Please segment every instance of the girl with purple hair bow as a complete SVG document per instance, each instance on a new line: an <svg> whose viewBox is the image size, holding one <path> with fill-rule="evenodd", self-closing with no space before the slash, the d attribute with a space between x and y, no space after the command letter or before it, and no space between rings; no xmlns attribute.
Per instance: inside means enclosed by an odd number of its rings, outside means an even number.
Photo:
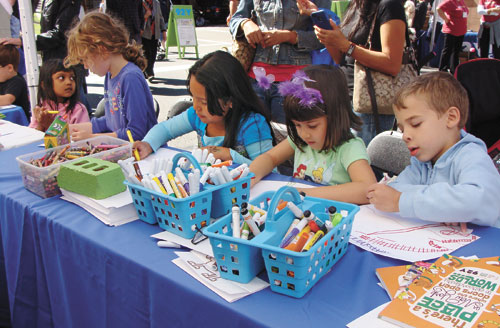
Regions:
<svg viewBox="0 0 500 328"><path fill-rule="evenodd" d="M277 89L284 98L284 108L288 137L273 148L257 157L250 165L250 171L256 175L251 182L253 186L280 164L293 157L294 163L294 177L312 181L321 186L312 188L298 189L310 196L360 204L367 204L366 191L369 186L377 181L370 165L364 142L353 134L352 130L360 130L361 120L352 112L347 84L344 74L339 68L327 65L312 65L296 72L290 81L281 82Z"/></svg>

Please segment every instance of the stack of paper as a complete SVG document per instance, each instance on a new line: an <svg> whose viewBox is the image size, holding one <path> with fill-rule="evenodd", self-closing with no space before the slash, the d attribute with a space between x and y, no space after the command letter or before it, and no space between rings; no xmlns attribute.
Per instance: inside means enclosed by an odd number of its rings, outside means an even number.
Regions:
<svg viewBox="0 0 500 328"><path fill-rule="evenodd" d="M114 226L118 226L138 219L137 213L132 200L130 193L128 189L123 192L113 196L100 200L93 199L67 190L61 189L63 199L76 204L84 209L107 225Z"/></svg>
<svg viewBox="0 0 500 328"><path fill-rule="evenodd" d="M4 120L0 120L0 150L5 150L22 146L31 143L43 140L44 137L44 133L35 129L30 128L23 126Z"/></svg>

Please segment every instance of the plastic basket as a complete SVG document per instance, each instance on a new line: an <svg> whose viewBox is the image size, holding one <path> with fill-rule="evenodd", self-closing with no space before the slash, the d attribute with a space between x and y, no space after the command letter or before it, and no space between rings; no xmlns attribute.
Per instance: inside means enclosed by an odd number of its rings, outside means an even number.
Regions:
<svg viewBox="0 0 500 328"><path fill-rule="evenodd" d="M185 238L193 238L196 232L196 227L201 228L208 225L210 221L210 213L212 201L212 191L208 189L203 190L196 194L185 198L175 198L135 184L125 181L125 183L129 188L137 212L140 219L148 223L153 224L157 222L161 228ZM186 158L193 164L195 168L201 169L198 162L188 153L178 153L173 158L174 170L178 165L179 158Z"/></svg>
<svg viewBox="0 0 500 328"><path fill-rule="evenodd" d="M213 185L207 184L206 188L213 191L212 200L211 218L218 218L230 213L233 205L236 204L240 204L249 200L250 196L250 189L251 179L254 175L253 173L249 173L246 177L240 178L231 182L225 183L221 185Z"/></svg>
<svg viewBox="0 0 500 328"><path fill-rule="evenodd" d="M61 150L68 145L64 145L49 149L18 156L16 159L19 165L25 187L32 192L44 198L50 197L61 194L61 192L56 179L61 165L67 163L83 159L87 157L93 157L114 162L128 158L132 155L131 145L128 141L108 136L99 136L71 143L69 147L80 147L89 144L96 146L102 144L110 144L119 145L119 147L111 149L90 155L67 161L58 163L44 167L39 167L31 164L30 159L39 159L43 157L49 152Z"/></svg>
<svg viewBox="0 0 500 328"><path fill-rule="evenodd" d="M247 283L253 279L256 275L264 269L264 262L261 253L261 249L257 245L259 241L269 238L269 234L265 230L250 240L232 237L232 212L204 229L204 234L209 238L221 278L236 281L242 283ZM268 204L266 200L272 197L275 192L265 192L248 203L259 206L260 203L264 201L265 206L261 209L267 210Z"/></svg>
<svg viewBox="0 0 500 328"><path fill-rule="evenodd" d="M261 248L272 291L299 298L305 295L331 268L345 253L347 249L355 213L359 212L359 206L352 204L333 201L312 197L306 197L301 201L300 195L295 188L285 186L279 189L274 196L269 206L268 215L277 216L273 219L267 218L265 230L272 236L259 243ZM308 252L296 252L284 249L278 246L295 217L291 211L287 210L280 211L277 215L272 215L281 199L286 200L290 197L285 194L292 196L296 205L303 210L310 209L319 219L326 221L329 217L325 210L330 206L336 206L337 212L347 211L348 215L336 226L318 241Z"/></svg>

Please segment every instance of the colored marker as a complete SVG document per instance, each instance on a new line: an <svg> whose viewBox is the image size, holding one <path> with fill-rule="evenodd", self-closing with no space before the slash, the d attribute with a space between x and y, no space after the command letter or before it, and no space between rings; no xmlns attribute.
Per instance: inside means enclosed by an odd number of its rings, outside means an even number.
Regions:
<svg viewBox="0 0 500 328"><path fill-rule="evenodd" d="M231 176L227 167L228 166L222 166L220 170L226 182L230 182L234 180L232 178Z"/></svg>
<svg viewBox="0 0 500 328"><path fill-rule="evenodd" d="M208 149L207 150L206 148L202 150L202 153L200 159L200 163L205 163L207 162L207 158L208 154L209 154Z"/></svg>
<svg viewBox="0 0 500 328"><path fill-rule="evenodd" d="M244 169L248 167L249 166L245 163L233 169L229 172L231 176L232 179L235 180L240 176Z"/></svg>
<svg viewBox="0 0 500 328"><path fill-rule="evenodd" d="M244 221L241 233L241 238L245 240L248 240L249 234L250 232L249 227L246 221L245 223Z"/></svg>
<svg viewBox="0 0 500 328"><path fill-rule="evenodd" d="M233 162L232 160L228 160L226 161L220 162L212 165L212 167L217 167L230 166L234 163Z"/></svg>
<svg viewBox="0 0 500 328"><path fill-rule="evenodd" d="M242 210L241 208L241 214L244 219L244 221L248 223L249 228L256 237L260 232L260 231L255 221L254 221L247 208L243 208Z"/></svg>
<svg viewBox="0 0 500 328"><path fill-rule="evenodd" d="M238 205L233 205L232 210L232 221L233 237L238 238L240 238L240 209Z"/></svg>
<svg viewBox="0 0 500 328"><path fill-rule="evenodd" d="M130 142L133 144L134 142L134 140L130 131L130 130L127 129L126 132ZM141 160L139 154L138 150L136 148L134 151L134 155L137 161L140 161Z"/></svg>
<svg viewBox="0 0 500 328"><path fill-rule="evenodd" d="M303 217L299 222L282 241L279 246L280 248L284 248L291 243L297 234L307 225L308 221L309 221L307 217Z"/></svg>
<svg viewBox="0 0 500 328"><path fill-rule="evenodd" d="M328 232L333 229L333 225L332 222L327 220L326 222L325 220L325 227Z"/></svg>
<svg viewBox="0 0 500 328"><path fill-rule="evenodd" d="M203 185L205 184L209 177L213 169L214 168L208 167L203 174L200 179L200 183Z"/></svg>
<svg viewBox="0 0 500 328"><path fill-rule="evenodd" d="M175 170L175 177L179 179L180 182L184 188L187 193L189 193L189 186L188 181L185 176L180 167L176 167Z"/></svg>
<svg viewBox="0 0 500 328"><path fill-rule="evenodd" d="M187 192L180 181L177 177L174 177L174 180L180 193L181 193L182 198L184 198L188 197L188 193Z"/></svg>
<svg viewBox="0 0 500 328"><path fill-rule="evenodd" d="M311 240L306 244L302 250L302 252L306 252L307 251L322 237L323 237L324 233L322 230L320 230L316 232Z"/></svg>
<svg viewBox="0 0 500 328"><path fill-rule="evenodd" d="M153 177L152 179L158 186L160 190L163 194L167 194L167 192L164 187L160 181L157 177Z"/></svg>
<svg viewBox="0 0 500 328"><path fill-rule="evenodd" d="M182 198L182 195L179 190L175 181L174 177L172 173L168 173L167 176L168 181L170 184L174 193L177 198Z"/></svg>
<svg viewBox="0 0 500 328"><path fill-rule="evenodd" d="M289 245L285 247L285 249L290 250L296 251L300 251L303 247L304 246L306 241L307 241L309 232L311 232L311 228L310 227L306 225L306 226L294 239ZM299 247L297 244L302 235L307 235L306 239L303 244Z"/></svg>
<svg viewBox="0 0 500 328"><path fill-rule="evenodd" d="M173 189L168 180L167 175L164 171L163 171L160 178L163 185L168 195L172 197L176 197Z"/></svg>
<svg viewBox="0 0 500 328"><path fill-rule="evenodd" d="M226 181L225 177L224 177L220 168L218 167L216 167L214 171L214 173L216 177L219 182L219 184L223 184L230 181L227 181ZM229 180L231 181L233 180Z"/></svg>
<svg viewBox="0 0 500 328"><path fill-rule="evenodd" d="M343 217L342 217L341 213L335 213L332 218L331 220L332 224L334 227L340 223Z"/></svg>
<svg viewBox="0 0 500 328"><path fill-rule="evenodd" d="M48 110L47 113L52 114L59 114L59 111L55 110L56 111L52 110Z"/></svg>

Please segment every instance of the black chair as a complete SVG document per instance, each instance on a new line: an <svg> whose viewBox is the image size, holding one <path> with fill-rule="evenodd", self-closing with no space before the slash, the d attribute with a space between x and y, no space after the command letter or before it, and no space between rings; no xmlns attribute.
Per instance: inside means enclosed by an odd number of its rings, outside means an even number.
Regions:
<svg viewBox="0 0 500 328"><path fill-rule="evenodd" d="M105 108L104 103L105 105L105 98L101 99L97 105L96 109L92 112L92 117L96 117L97 118L103 116L105 113ZM160 109L160 107L158 101L153 97L155 109L155 115L158 120Z"/></svg>
<svg viewBox="0 0 500 328"><path fill-rule="evenodd" d="M484 141L488 148L500 139L500 60L482 58L468 61L461 64L455 69L455 77L464 87L467 91L470 103L469 110L469 116L466 125L466 130Z"/></svg>

